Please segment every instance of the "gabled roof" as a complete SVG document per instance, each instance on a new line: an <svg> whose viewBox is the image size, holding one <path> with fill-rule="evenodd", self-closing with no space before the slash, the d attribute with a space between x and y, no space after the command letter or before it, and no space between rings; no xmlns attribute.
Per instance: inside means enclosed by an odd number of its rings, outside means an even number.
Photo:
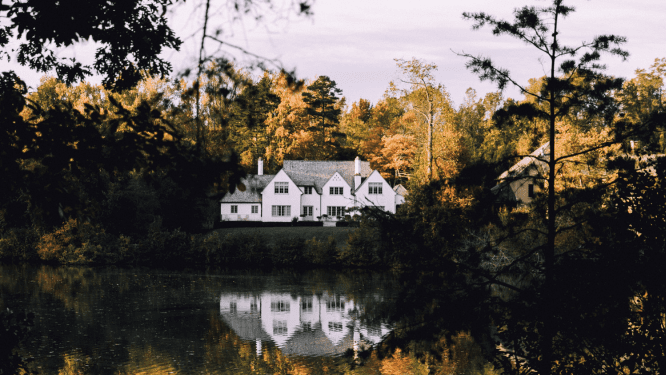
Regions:
<svg viewBox="0 0 666 375"><path fill-rule="evenodd" d="M509 170L502 173L499 178L501 180L509 178L514 177L521 174L525 169L531 165L536 164L540 166L545 165L547 168L547 164L546 160L549 155L549 142L547 142L538 148L532 153L528 156L525 157L511 167Z"/></svg>
<svg viewBox="0 0 666 375"><path fill-rule="evenodd" d="M354 191L354 192L358 192L366 183L369 178L369 177L367 178L363 178L361 183ZM385 180L377 170L373 170L371 174L377 173L382 179L385 183ZM395 192L395 189L392 190ZM390 185L389 186L390 188Z"/></svg>
<svg viewBox="0 0 666 375"><path fill-rule="evenodd" d="M508 170L502 173L499 177L497 185L492 188L491 191L497 194L507 184L521 178L521 174L531 166L536 166L537 168L541 168L544 173L548 170L548 165L547 160L549 156L549 142L547 142L538 148L528 156L525 157L515 164Z"/></svg>
<svg viewBox="0 0 666 375"><path fill-rule="evenodd" d="M404 197L406 197L408 193L407 189L402 185L400 183L393 188L393 190L395 193Z"/></svg>
<svg viewBox="0 0 666 375"><path fill-rule="evenodd" d="M338 172L349 186L354 186L354 172L355 168L354 161L312 161L290 160L284 160L283 169L298 186L314 186L320 195L323 187L334 174ZM366 161L360 161L361 166L360 175L367 178L371 173L370 163Z"/></svg>
<svg viewBox="0 0 666 375"><path fill-rule="evenodd" d="M245 190L243 192L237 187L233 193L228 193L219 201L223 203L261 203L261 192L276 175L248 175L247 177L241 178L240 182L245 186Z"/></svg>
<svg viewBox="0 0 666 375"><path fill-rule="evenodd" d="M240 312L242 313L232 313L227 311L219 313L225 322L241 339L255 341L255 340L270 341L271 337L263 328L260 315L256 313Z"/></svg>

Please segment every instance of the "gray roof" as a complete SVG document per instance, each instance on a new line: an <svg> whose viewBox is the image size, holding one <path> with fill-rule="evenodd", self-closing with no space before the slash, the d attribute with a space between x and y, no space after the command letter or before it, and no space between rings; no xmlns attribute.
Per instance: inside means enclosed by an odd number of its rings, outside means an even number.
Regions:
<svg viewBox="0 0 666 375"><path fill-rule="evenodd" d="M406 188L403 185L399 184L393 188L393 189L395 193L404 197L407 196L408 192Z"/></svg>
<svg viewBox="0 0 666 375"><path fill-rule="evenodd" d="M263 341L271 341L271 336L266 333L262 325L260 315L257 313L250 313L246 312L236 313L225 312L220 314L222 318L233 331L243 340L251 340L253 341L259 339Z"/></svg>
<svg viewBox="0 0 666 375"><path fill-rule="evenodd" d="M283 169L292 180L299 186L314 186L319 194L325 184L337 171L342 177L352 188L356 188L353 183L354 177L355 165L355 161L313 161L291 160L284 160ZM371 174L372 170L368 161L360 161L361 166L360 175L363 177L367 177Z"/></svg>
<svg viewBox="0 0 666 375"><path fill-rule="evenodd" d="M285 344L281 351L286 355L315 356L339 355L344 353L349 349L353 349L353 340L351 329L340 342L336 345L328 338L321 328L317 328L312 330L298 330Z"/></svg>
<svg viewBox="0 0 666 375"><path fill-rule="evenodd" d="M547 142L538 148L528 156L525 157L515 164L508 170L502 173L499 177L499 181L497 185L491 189L493 192L497 192L506 184L521 178L521 174L530 166L535 166L545 173L548 169L547 159L549 155L549 142Z"/></svg>
<svg viewBox="0 0 666 375"><path fill-rule="evenodd" d="M285 160L283 164L283 169L288 176L292 179L297 186L314 186L317 193L322 194L322 188L337 171L342 177L351 187L356 188L353 183L354 177L355 165L355 161L317 161ZM246 188L244 192L237 188L233 193L228 193L222 198L220 202L227 203L261 203L261 192L276 175L249 175L245 178L241 178L241 182ZM364 181L372 172L369 161L361 161L361 176Z"/></svg>
<svg viewBox="0 0 666 375"><path fill-rule="evenodd" d="M266 186L276 175L248 175L247 177L241 178L240 182L245 186L245 190L243 192L238 186L233 193L226 193L220 202L233 203L261 203L261 193Z"/></svg>

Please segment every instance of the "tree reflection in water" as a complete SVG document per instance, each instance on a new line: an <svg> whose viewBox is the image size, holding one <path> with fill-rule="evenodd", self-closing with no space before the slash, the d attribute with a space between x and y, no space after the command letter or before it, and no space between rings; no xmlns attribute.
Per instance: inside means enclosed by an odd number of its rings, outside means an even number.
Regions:
<svg viewBox="0 0 666 375"><path fill-rule="evenodd" d="M444 311L454 310L431 300L430 287L421 280L408 288L392 275L367 272L331 272L325 271L261 273L257 272L225 272L202 274L133 269L100 269L61 267L0 266L0 309L10 307L35 312L35 328L20 349L23 355L34 357L27 370L42 373L91 374L178 373L249 374L257 373L290 374L348 373L353 374L444 373L481 374L488 370L480 356L480 351L467 334L446 334L461 327L447 329ZM427 339L413 333L422 331L432 333ZM388 335L394 325L398 329Z"/></svg>

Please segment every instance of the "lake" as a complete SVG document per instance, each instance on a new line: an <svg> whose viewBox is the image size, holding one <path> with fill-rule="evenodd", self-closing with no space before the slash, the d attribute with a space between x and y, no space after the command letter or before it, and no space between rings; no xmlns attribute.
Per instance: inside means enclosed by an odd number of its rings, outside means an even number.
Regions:
<svg viewBox="0 0 666 375"><path fill-rule="evenodd" d="M288 374L342 373L389 373L412 372L422 365L414 357L399 352L385 358L371 351L396 328L395 307L402 285L392 274L363 271L289 271L273 272L251 271L180 272L143 269L25 266L0 266L0 308L34 312L35 325L22 346L22 354L35 358L28 366L42 374L133 374L137 373L184 374L204 373L219 374L281 373ZM478 360L470 360L466 350L467 366ZM454 357L444 355L454 366ZM465 364L458 360L457 368Z"/></svg>

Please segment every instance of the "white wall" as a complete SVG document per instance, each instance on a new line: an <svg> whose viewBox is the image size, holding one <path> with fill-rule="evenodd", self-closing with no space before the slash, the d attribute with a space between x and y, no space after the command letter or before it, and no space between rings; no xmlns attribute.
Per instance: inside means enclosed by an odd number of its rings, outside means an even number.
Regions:
<svg viewBox="0 0 666 375"><path fill-rule="evenodd" d="M316 191L317 190L312 186L312 194L303 194L301 197L301 201L299 211L299 218L302 213L302 206L313 206L313 216L311 217L300 218L300 220L317 220L316 218L322 214L320 211L321 197ZM304 187L300 187L301 191L303 191Z"/></svg>
<svg viewBox="0 0 666 375"><path fill-rule="evenodd" d="M327 206L342 206L348 208L354 207L354 198L352 194L351 188L338 172L336 172L323 187L321 201L321 215L327 214ZM330 187L343 187L343 195L330 195ZM331 218L328 218L335 220L335 217Z"/></svg>
<svg viewBox="0 0 666 375"><path fill-rule="evenodd" d="M262 209L260 203L226 203L221 203L221 217L222 221L239 221L243 220L248 221L262 221L261 213ZM231 206L234 205L238 206L238 213L231 213ZM256 214L252 214L251 207L253 206L257 206L258 210Z"/></svg>
<svg viewBox="0 0 666 375"><path fill-rule="evenodd" d="M363 183L360 188L356 193L357 206L383 206L385 210L392 213L396 212L396 194L391 187L381 175L375 169L371 174ZM369 194L369 183L382 183L382 194Z"/></svg>
<svg viewBox="0 0 666 375"><path fill-rule="evenodd" d="M302 192L294 183L284 171L280 170L270 183L265 187L262 193L262 221L267 222L290 222L293 217L300 217L301 211L301 198ZM272 205L291 206L291 212L289 216L272 216ZM288 182L288 194L275 194L275 182Z"/></svg>
<svg viewBox="0 0 666 375"><path fill-rule="evenodd" d="M292 337L296 331L300 326L300 297L294 298L289 294L285 293L262 293L261 300L261 320L262 326L267 334L270 335L273 340L278 346L283 347L290 337ZM282 306L284 311L272 311L271 305L274 304Z"/></svg>
<svg viewBox="0 0 666 375"><path fill-rule="evenodd" d="M532 183L534 194L542 193L543 189L539 186L539 182L544 180L535 177L542 177L543 175L537 167L533 164L526 168L522 173L527 177L510 182L510 186L520 204L530 204L534 198L529 196L529 185Z"/></svg>

